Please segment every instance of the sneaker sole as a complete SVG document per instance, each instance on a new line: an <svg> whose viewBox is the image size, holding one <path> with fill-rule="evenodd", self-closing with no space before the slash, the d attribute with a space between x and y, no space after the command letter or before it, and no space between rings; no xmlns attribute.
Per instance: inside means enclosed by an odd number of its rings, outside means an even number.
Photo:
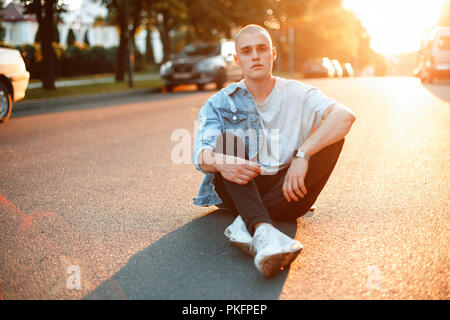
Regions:
<svg viewBox="0 0 450 320"><path fill-rule="evenodd" d="M261 271L265 277L270 277L274 275L284 268L290 265L296 258L300 252L301 248L299 250L292 252L285 252L265 257L260 261Z"/></svg>

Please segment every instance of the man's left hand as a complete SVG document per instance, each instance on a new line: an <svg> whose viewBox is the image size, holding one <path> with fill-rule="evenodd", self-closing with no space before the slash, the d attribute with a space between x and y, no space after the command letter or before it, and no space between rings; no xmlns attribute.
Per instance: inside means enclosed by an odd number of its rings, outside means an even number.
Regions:
<svg viewBox="0 0 450 320"><path fill-rule="evenodd" d="M286 174L282 189L285 199L289 202L292 200L297 201L305 196L307 192L304 182L308 168L308 160L301 158L295 158L292 162Z"/></svg>

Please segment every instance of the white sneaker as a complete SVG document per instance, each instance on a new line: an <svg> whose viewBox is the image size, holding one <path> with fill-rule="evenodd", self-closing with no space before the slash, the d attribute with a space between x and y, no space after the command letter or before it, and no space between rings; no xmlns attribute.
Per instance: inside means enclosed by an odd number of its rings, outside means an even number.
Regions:
<svg viewBox="0 0 450 320"><path fill-rule="evenodd" d="M266 223L259 225L255 232L251 247L251 251L256 253L254 260L255 265L257 268L264 276L269 277L275 274L292 263L299 253L303 246L300 242L289 237L271 225Z"/></svg>
<svg viewBox="0 0 450 320"><path fill-rule="evenodd" d="M246 226L240 215L239 215L230 226L227 227L224 232L225 236L229 239L231 243L253 257L252 251L251 253L250 247L252 242L252 237L248 231Z"/></svg>

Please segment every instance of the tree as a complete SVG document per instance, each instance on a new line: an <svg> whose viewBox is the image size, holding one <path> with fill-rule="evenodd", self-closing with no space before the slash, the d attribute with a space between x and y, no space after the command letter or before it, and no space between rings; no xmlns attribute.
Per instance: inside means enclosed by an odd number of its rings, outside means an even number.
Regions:
<svg viewBox="0 0 450 320"><path fill-rule="evenodd" d="M152 1L147 1L143 3L143 10L142 23L145 29L146 33L146 37L145 42L146 46L145 50L144 59L145 62L144 65L151 64L149 65L154 65L155 63L152 40L153 22L154 17L152 13L153 3Z"/></svg>
<svg viewBox="0 0 450 320"><path fill-rule="evenodd" d="M174 53L188 42L197 41L211 41L226 37L231 38L233 29L239 26L251 23L263 24L267 15L266 11L271 3L277 0L217 0L213 1L203 0L154 0L152 8L153 25L158 29L163 47L163 61L168 61L170 54Z"/></svg>
<svg viewBox="0 0 450 320"><path fill-rule="evenodd" d="M289 3L296 0L285 1L267 0L249 0L245 1L239 0L218 0L214 1L202 0L184 0L186 11L185 23L189 31L188 38L194 40L216 40L224 37L231 38L233 29L247 24L254 23L263 25L268 15L267 11L276 3Z"/></svg>
<svg viewBox="0 0 450 320"><path fill-rule="evenodd" d="M89 33L88 35L89 30L87 29L85 32L83 42L88 46L90 46L89 37Z"/></svg>
<svg viewBox="0 0 450 320"><path fill-rule="evenodd" d="M38 29L41 33L40 40L42 52L42 81L44 89L54 89L55 87L54 83L55 75L55 64L56 58L52 43L54 39L56 22L58 18L58 14L66 11L64 3L60 0L21 0L25 8L25 13L34 14L38 22Z"/></svg>
<svg viewBox="0 0 450 320"><path fill-rule="evenodd" d="M128 32L130 33L131 41L134 45L134 36L141 23L143 8L143 3L148 0L98 0L105 5L108 10L108 15L107 19L120 28L119 29L119 45L117 53L117 65L115 79L117 81L124 81L125 69L127 65L128 58L126 54L128 50ZM129 14L129 20L127 26L127 18L126 14L127 10ZM128 26L132 26L129 31Z"/></svg>
<svg viewBox="0 0 450 320"><path fill-rule="evenodd" d="M55 24L54 27L53 41L52 42L60 43L59 31L57 27L57 24ZM35 35L35 39L34 42L41 43L41 39L40 38L41 34L39 29L38 29Z"/></svg>
<svg viewBox="0 0 450 320"><path fill-rule="evenodd" d="M146 34L146 43L145 60L147 64L154 65L155 63L155 59L153 50L152 39L152 27L151 20L149 19L148 18L145 24Z"/></svg>
<svg viewBox="0 0 450 320"><path fill-rule="evenodd" d="M75 33L74 33L73 29L69 29L67 36L66 43L68 47L73 46L76 41Z"/></svg>
<svg viewBox="0 0 450 320"><path fill-rule="evenodd" d="M172 47L171 34L176 30L185 24L187 11L184 1L187 0L154 0L152 8L153 22L159 33L163 48L163 62L169 60L170 54L173 54Z"/></svg>
<svg viewBox="0 0 450 320"><path fill-rule="evenodd" d="M376 57L373 51L370 47L370 37L358 18L352 11L344 9L340 0L333 0L323 1L313 0L308 3L307 9L303 17L295 23L295 61L301 62L295 67L300 67L300 64L311 58L324 56L344 62L351 62L357 69L361 69L365 66L374 63L374 61L381 61L381 57Z"/></svg>
<svg viewBox="0 0 450 320"><path fill-rule="evenodd" d="M0 42L4 41L5 35L5 30L2 25L2 20L3 16L0 14ZM4 0L0 0L0 10L3 10L4 8Z"/></svg>

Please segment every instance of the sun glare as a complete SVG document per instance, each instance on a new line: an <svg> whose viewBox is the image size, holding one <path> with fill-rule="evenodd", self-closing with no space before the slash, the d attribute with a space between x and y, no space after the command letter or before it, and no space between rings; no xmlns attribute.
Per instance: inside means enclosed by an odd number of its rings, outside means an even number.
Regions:
<svg viewBox="0 0 450 320"><path fill-rule="evenodd" d="M392 54L415 51L420 48L420 42L425 32L436 25L440 15L440 11L442 6L446 0L344 0L344 7L353 11L360 19L363 25L367 30L371 37L371 46L375 51L385 54Z"/></svg>

